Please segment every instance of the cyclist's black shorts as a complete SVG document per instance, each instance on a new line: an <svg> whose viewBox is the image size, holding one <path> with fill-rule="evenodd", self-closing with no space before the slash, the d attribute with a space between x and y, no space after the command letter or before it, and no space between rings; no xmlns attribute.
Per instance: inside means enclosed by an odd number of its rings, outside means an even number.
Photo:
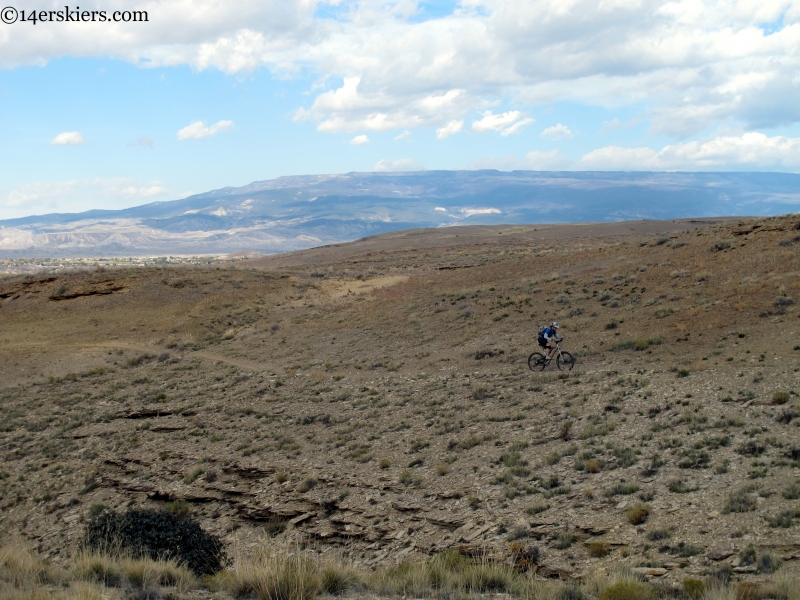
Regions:
<svg viewBox="0 0 800 600"><path fill-rule="evenodd" d="M538 340L538 344L541 346L539 347L546 348L547 346L547 340L543 337L539 337Z"/></svg>

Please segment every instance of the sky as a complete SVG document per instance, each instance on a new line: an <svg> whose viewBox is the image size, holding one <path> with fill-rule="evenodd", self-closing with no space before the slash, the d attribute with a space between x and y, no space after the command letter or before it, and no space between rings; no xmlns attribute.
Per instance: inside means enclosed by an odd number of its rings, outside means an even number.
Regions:
<svg viewBox="0 0 800 600"><path fill-rule="evenodd" d="M0 220L36 214L122 208L288 175L425 169L731 171L800 172L800 0L680 1L654 0L253 0L88 0L69 5L69 16L97 11L94 22L67 22L64 0L7 0L0 24ZM147 22L114 22L112 17L131 18L134 11L146 11ZM42 20L32 23L30 12L59 11Z"/></svg>

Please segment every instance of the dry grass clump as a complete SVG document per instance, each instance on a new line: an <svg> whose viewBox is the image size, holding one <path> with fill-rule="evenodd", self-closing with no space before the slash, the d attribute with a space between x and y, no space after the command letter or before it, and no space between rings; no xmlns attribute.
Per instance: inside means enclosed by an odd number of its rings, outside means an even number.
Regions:
<svg viewBox="0 0 800 600"><path fill-rule="evenodd" d="M55 583L60 577L58 570L54 567L36 557L19 542L12 545L0 547L0 581L16 588L27 588L50 583Z"/></svg>
<svg viewBox="0 0 800 600"><path fill-rule="evenodd" d="M703 597L706 591L706 585L702 580L696 579L688 578L683 580L682 585L683 590L686 595L693 600L698 600Z"/></svg>
<svg viewBox="0 0 800 600"><path fill-rule="evenodd" d="M483 560L475 562L453 550L448 550L425 562L404 562L394 568L375 574L368 582L368 586L379 595L422 597L484 593L520 593L525 582L508 564Z"/></svg>
<svg viewBox="0 0 800 600"><path fill-rule="evenodd" d="M191 467L186 473L184 477L184 483L191 484L205 472L205 466L198 464Z"/></svg>
<svg viewBox="0 0 800 600"><path fill-rule="evenodd" d="M224 589L237 598L253 596L261 600L303 600L315 597L322 588L322 579L318 565L310 558L302 555L285 556L265 551L261 551L252 556L238 560L234 571L224 571L210 578L211 588Z"/></svg>
<svg viewBox="0 0 800 600"><path fill-rule="evenodd" d="M351 589L356 588L361 585L361 578L358 572L352 567L338 563L330 562L323 567L320 574L322 591L327 594L334 595L341 595Z"/></svg>
<svg viewBox="0 0 800 600"><path fill-rule="evenodd" d="M140 589L151 589L161 586L173 587L182 592L190 588L196 581L194 575L186 568L174 560L154 560L144 557L136 558L103 553L84 551L79 551L74 560L73 575L77 580L98 583L108 587L119 587L126 584Z"/></svg>
<svg viewBox="0 0 800 600"><path fill-rule="evenodd" d="M637 581L630 580L628 581L622 581L611 585L602 590L596 600L649 600L655 597L652 587Z"/></svg>
<svg viewBox="0 0 800 600"><path fill-rule="evenodd" d="M637 504L627 509L625 513L627 519L631 524L636 525L644 523L647 519L651 511L650 505L643 503L637 503Z"/></svg>
<svg viewBox="0 0 800 600"><path fill-rule="evenodd" d="M611 551L609 544L602 542L591 542L586 545L587 552L591 557L600 558L607 556Z"/></svg>

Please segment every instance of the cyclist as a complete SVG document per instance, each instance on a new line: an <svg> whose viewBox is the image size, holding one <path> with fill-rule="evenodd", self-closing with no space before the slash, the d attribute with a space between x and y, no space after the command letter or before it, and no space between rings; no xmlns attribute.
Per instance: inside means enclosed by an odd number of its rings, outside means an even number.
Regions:
<svg viewBox="0 0 800 600"><path fill-rule="evenodd" d="M554 347L554 343L564 339L560 336L559 336L557 331L559 327L558 322L554 321L542 332L538 339L539 345L545 350L545 358L549 361L551 352Z"/></svg>

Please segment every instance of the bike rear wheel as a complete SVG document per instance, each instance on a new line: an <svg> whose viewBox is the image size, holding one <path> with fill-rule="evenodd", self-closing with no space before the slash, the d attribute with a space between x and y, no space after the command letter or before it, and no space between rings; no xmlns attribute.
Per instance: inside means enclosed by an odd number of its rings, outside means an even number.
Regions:
<svg viewBox="0 0 800 600"><path fill-rule="evenodd" d="M546 366L546 360L544 355L537 352L535 352L530 355L528 359L528 363L529 369L533 371L538 370L543 370Z"/></svg>
<svg viewBox="0 0 800 600"><path fill-rule="evenodd" d="M575 362L574 357L568 352L561 352L557 357L556 363L559 370L566 371L572 370Z"/></svg>

